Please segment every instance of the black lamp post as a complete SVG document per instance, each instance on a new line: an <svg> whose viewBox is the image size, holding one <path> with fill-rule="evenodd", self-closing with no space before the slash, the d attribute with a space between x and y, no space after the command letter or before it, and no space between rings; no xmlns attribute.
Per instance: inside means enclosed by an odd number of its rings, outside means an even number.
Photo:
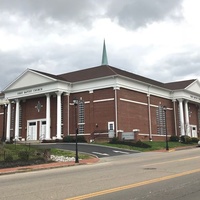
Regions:
<svg viewBox="0 0 200 200"><path fill-rule="evenodd" d="M166 115L167 107L165 106L163 106L163 108L165 115L165 124L166 138L166 150L168 151L169 150L168 139L167 125L167 119Z"/></svg>
<svg viewBox="0 0 200 200"><path fill-rule="evenodd" d="M78 132L77 121L77 109L78 101L79 100L75 99L73 101L75 108L75 134L76 148L75 163L79 163L78 152L78 143L77 136Z"/></svg>
<svg viewBox="0 0 200 200"><path fill-rule="evenodd" d="M3 142L5 142L5 132L6 128L5 130L6 126L6 112L7 104L4 104L3 107L4 111L3 124L3 134L1 140Z"/></svg>

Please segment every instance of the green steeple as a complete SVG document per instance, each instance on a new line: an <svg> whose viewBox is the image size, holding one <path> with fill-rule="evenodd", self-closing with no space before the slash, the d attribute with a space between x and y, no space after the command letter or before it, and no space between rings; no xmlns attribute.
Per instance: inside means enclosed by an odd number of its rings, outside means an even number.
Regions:
<svg viewBox="0 0 200 200"><path fill-rule="evenodd" d="M100 65L108 65L107 53L106 50L105 40L104 38L103 49L102 60L102 64Z"/></svg>

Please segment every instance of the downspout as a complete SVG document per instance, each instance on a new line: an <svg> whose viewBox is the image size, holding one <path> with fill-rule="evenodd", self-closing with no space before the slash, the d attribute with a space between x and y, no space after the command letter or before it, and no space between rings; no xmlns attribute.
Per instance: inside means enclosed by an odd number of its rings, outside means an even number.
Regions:
<svg viewBox="0 0 200 200"><path fill-rule="evenodd" d="M116 137L118 137L118 106L117 93L117 89L120 89L117 87L114 88L115 92L115 127Z"/></svg>
<svg viewBox="0 0 200 200"><path fill-rule="evenodd" d="M148 86L148 92L147 96L148 102L148 111L149 125L149 141L152 141L152 132L151 119L151 115L150 100L150 91L149 91L151 86L152 85Z"/></svg>
<svg viewBox="0 0 200 200"><path fill-rule="evenodd" d="M67 120L68 122L67 121L68 126L67 131L67 135L69 135L69 106L70 105L69 98L69 94L67 95L68 97L68 106L67 104L68 108L67 107L68 113L67 114L68 118Z"/></svg>

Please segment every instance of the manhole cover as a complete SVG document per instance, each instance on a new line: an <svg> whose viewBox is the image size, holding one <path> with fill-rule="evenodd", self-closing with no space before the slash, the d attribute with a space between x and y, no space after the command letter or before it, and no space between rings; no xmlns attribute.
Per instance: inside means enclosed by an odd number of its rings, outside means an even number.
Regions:
<svg viewBox="0 0 200 200"><path fill-rule="evenodd" d="M156 168L144 168L144 170L156 170Z"/></svg>

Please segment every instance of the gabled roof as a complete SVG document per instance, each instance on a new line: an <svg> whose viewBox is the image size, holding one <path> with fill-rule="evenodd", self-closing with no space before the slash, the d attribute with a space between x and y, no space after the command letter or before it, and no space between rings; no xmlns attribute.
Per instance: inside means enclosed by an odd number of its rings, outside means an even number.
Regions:
<svg viewBox="0 0 200 200"><path fill-rule="evenodd" d="M59 76L48 73L44 72L31 69L31 71L34 71L35 72L43 75L54 79L58 79L58 77Z"/></svg>
<svg viewBox="0 0 200 200"><path fill-rule="evenodd" d="M100 66L94 67L81 70L68 73L59 75L58 74L57 78L65 79L66 81L73 82L77 82L81 81L94 79L99 78L112 76L116 76L118 75L126 77L137 80L143 82L150 83L148 84L156 85L160 87L164 87L164 84L160 82L137 75L130 72L125 71L108 65L102 65Z"/></svg>
<svg viewBox="0 0 200 200"><path fill-rule="evenodd" d="M103 66L94 67L81 70L68 73L62 74L57 76L58 79L63 79L70 82L76 82L88 80L100 78L104 77L113 76L117 74L112 70L111 70L110 66L106 65L101 65Z"/></svg>
<svg viewBox="0 0 200 200"><path fill-rule="evenodd" d="M165 87L169 89L174 90L185 89L186 88L194 82L196 81L196 79L193 79L189 80L179 81L175 82L165 83Z"/></svg>
<svg viewBox="0 0 200 200"><path fill-rule="evenodd" d="M95 67L94 67L76 71L62 74L58 75L55 75L47 73L34 70L33 71L37 72L55 79L70 82L72 83L101 78L106 77L117 76L121 76L125 77L142 82L159 87L171 90L175 90L184 89L186 88L193 83L196 79L181 81L176 82L164 83L135 74L124 70L107 65L103 65Z"/></svg>
<svg viewBox="0 0 200 200"><path fill-rule="evenodd" d="M121 69L109 66L115 73L117 75L118 75L130 78L131 79L132 79L142 82L147 83L151 85L154 85L160 87L164 87L164 84L158 81L156 81L152 79L147 78L133 73L122 70Z"/></svg>

